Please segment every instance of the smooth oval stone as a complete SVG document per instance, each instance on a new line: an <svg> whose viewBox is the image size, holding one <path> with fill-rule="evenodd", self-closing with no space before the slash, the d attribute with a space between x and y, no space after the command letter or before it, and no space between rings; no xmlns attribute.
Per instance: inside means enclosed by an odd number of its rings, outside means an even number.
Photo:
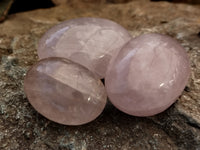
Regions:
<svg viewBox="0 0 200 150"><path fill-rule="evenodd" d="M89 70L82 66L69 60L62 58L48 58L42 60L37 63L29 70L27 74L24 82L24 86L25 92L32 106L40 113L47 118L58 123L68 125L79 125L87 123L95 119L103 110L105 106L107 97L104 86L101 81L94 76Z"/></svg>
<svg viewBox="0 0 200 150"><path fill-rule="evenodd" d="M40 59L51 57L62 57L67 58L84 66L90 70L94 73L98 75L99 78L104 78L107 66L113 54L118 52L122 47L125 44L131 39L131 35L124 28L118 24L112 21L106 19L94 18L79 18L77 19L69 20L55 26L48 31L41 39L38 46L38 54Z"/></svg>
<svg viewBox="0 0 200 150"><path fill-rule="evenodd" d="M106 76L105 81L107 93L109 97L111 102L120 110L128 114L136 116L151 116L159 113L167 109L170 105L174 103L183 90L186 84L189 77L190 71L190 67L189 60L185 51L179 43L175 40L165 35L155 34L150 34L142 35L132 40L124 46L117 56L113 57L109 65Z"/></svg>

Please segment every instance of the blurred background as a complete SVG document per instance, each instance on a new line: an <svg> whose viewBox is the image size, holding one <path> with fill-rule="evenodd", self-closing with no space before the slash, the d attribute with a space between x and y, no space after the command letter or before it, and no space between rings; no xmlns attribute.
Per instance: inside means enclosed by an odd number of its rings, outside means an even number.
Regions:
<svg viewBox="0 0 200 150"><path fill-rule="evenodd" d="M89 3L101 4L112 3L126 3L132 1L141 1L139 0L0 0L0 14L1 20L5 19L5 17L8 13L9 14L20 12L37 9L42 8L48 8L53 7L57 5L61 5L66 4L70 5L74 4ZM148 1L167 1L173 3L186 3L194 5L199 4L200 4L200 0L145 0Z"/></svg>

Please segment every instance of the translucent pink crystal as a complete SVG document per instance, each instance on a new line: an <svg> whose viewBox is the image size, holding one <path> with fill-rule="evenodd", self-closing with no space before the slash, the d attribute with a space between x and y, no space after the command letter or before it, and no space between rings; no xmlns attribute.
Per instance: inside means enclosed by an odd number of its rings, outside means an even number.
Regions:
<svg viewBox="0 0 200 150"><path fill-rule="evenodd" d="M90 70L95 73L101 78L105 77L105 73L110 59L111 59L112 55L120 50L124 44L128 42L131 38L131 36L123 27L116 23L112 21L104 19L96 18L78 18L80 19L75 19L64 22L50 29L41 39L39 43L38 50L38 54L40 59L51 57L62 57L67 58L84 66Z"/></svg>
<svg viewBox="0 0 200 150"><path fill-rule="evenodd" d="M146 34L138 37L132 40L124 46L122 50L118 54L118 55L112 58L108 68L105 80L106 85L106 89L111 102L119 109L124 112L131 115L138 116L149 116L154 115L163 111L169 107L176 100L183 90L186 84L189 77L190 72L190 68L189 61L187 55L185 51L178 42L171 38L167 36L158 34Z"/></svg>
<svg viewBox="0 0 200 150"><path fill-rule="evenodd" d="M80 65L63 58L49 58L40 61L33 66L29 71L26 76L24 86L25 92L30 102L35 109L44 116L49 119L56 122L67 125L79 125L87 123L95 119L103 110L105 106L107 97L104 86L99 79L96 79L94 75L89 70L85 68Z"/></svg>

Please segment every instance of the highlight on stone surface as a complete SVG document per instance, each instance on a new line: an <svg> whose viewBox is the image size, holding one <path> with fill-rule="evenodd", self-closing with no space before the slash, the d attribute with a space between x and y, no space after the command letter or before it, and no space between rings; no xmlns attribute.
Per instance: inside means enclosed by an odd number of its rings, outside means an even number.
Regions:
<svg viewBox="0 0 200 150"><path fill-rule="evenodd" d="M55 26L48 31L41 39L38 46L38 54L40 59L51 57L62 57L67 58L84 66L100 77L98 78L104 78L107 66L113 54L118 52L122 47L125 44L131 39L131 35L124 28L118 24L110 20L98 18L77 18L79 19L74 19L66 21L60 24Z"/></svg>
<svg viewBox="0 0 200 150"><path fill-rule="evenodd" d="M159 113L163 111L173 104L181 93L187 83L189 77L190 71L190 67L189 60L185 51L179 43L175 40L166 35L154 34L148 34L142 35L133 39L123 47L123 48L118 54L118 55L112 58L107 71L105 80L105 84L108 96L111 102L120 110L128 114L136 116L151 116Z"/></svg>
<svg viewBox="0 0 200 150"><path fill-rule="evenodd" d="M29 101L36 110L44 116L49 119L58 123L68 125L79 125L87 123L93 120L100 115L103 110L105 106L107 97L104 86L101 81L94 76L89 70L82 66L69 60L62 58L48 58L40 61L33 66L28 72L25 79L24 84L24 89Z"/></svg>

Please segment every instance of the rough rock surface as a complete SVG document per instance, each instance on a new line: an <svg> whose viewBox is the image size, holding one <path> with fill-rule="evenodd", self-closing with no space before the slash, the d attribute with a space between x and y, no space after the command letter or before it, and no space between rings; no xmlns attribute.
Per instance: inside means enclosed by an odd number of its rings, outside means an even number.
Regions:
<svg viewBox="0 0 200 150"><path fill-rule="evenodd" d="M152 149L156 150L161 149L200 150L200 32L200 6L192 6L184 4L175 4L164 2L146 2L141 0L123 4L113 4L101 5L83 4L79 5L75 3L68 5L64 5L49 9L44 9L23 13L16 14L9 17L4 23L0 24L0 59L1 57L0 71L0 150L23 150L27 149L34 150L92 150L96 149L101 150L131 150ZM185 90L174 105L164 112L153 117L143 118L129 116L117 110L110 104L108 104L103 114L94 121L83 126L73 127L60 125L52 122L39 115L30 105L23 91L23 79L29 67L37 61L36 47L39 39L45 31L54 25L64 20L82 16L98 17L102 17L114 20L128 29L134 37L143 33L155 32L169 35L177 39L185 48L191 60L191 75L190 80Z"/></svg>

